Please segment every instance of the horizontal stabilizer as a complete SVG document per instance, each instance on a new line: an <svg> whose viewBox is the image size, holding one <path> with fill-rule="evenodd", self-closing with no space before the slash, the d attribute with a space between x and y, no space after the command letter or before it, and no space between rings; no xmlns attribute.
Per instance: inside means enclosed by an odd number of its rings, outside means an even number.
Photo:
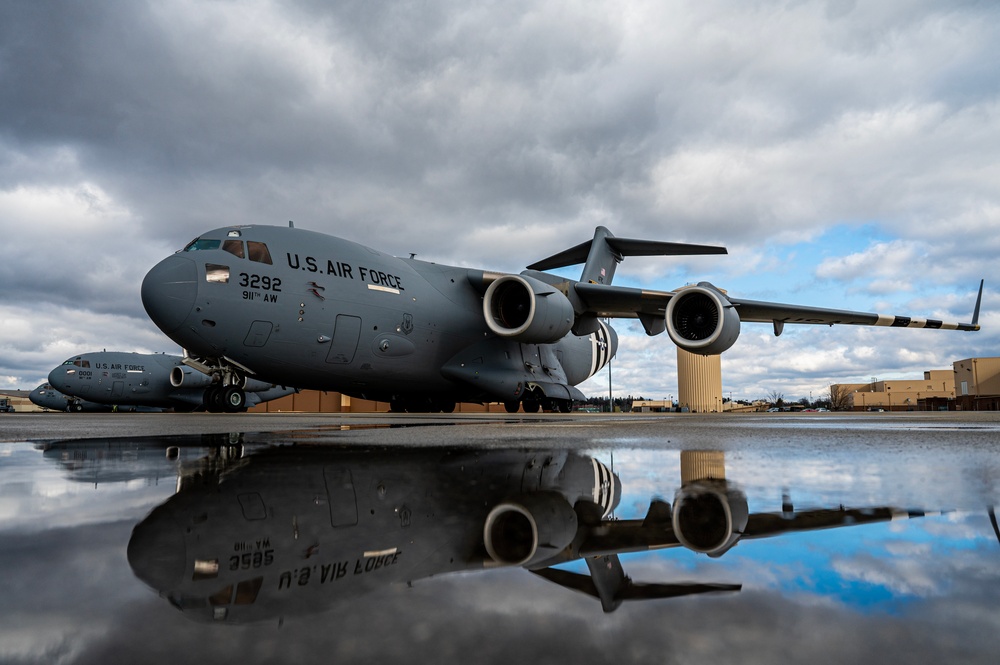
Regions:
<svg viewBox="0 0 1000 665"><path fill-rule="evenodd" d="M652 241L612 237L607 237L603 239L611 249L618 254L618 260L627 256L674 256L727 254L726 247L669 242ZM547 270L581 264L586 262L590 253L593 240L589 240L576 246L534 263L526 268L533 270Z"/></svg>
<svg viewBox="0 0 1000 665"><path fill-rule="evenodd" d="M613 597L609 597L608 590L602 595L591 576L554 568L545 568L531 572L565 588L584 593L601 600L605 612L613 612L623 601L636 600L646 600L670 598L707 593L739 591L743 588L741 584L684 583L660 584L633 583L628 577L623 578L621 584L613 591Z"/></svg>

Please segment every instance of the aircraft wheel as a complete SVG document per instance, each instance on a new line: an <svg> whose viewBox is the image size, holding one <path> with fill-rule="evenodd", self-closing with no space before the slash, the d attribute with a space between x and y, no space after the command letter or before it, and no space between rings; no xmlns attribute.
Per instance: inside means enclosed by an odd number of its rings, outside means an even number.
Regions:
<svg viewBox="0 0 1000 665"><path fill-rule="evenodd" d="M570 413L572 409L572 400L557 400L556 403L557 411L561 413Z"/></svg>
<svg viewBox="0 0 1000 665"><path fill-rule="evenodd" d="M456 403L453 401L442 401L440 404L440 408L441 412L446 413L453 413L456 407Z"/></svg>
<svg viewBox="0 0 1000 665"><path fill-rule="evenodd" d="M390 413L402 413L406 410L402 400L395 398L390 400L389 407Z"/></svg>
<svg viewBox="0 0 1000 665"><path fill-rule="evenodd" d="M522 407L525 413L537 413L540 409L540 404L538 400L534 399L524 399L522 402Z"/></svg>
<svg viewBox="0 0 1000 665"><path fill-rule="evenodd" d="M504 406L507 413L517 413L520 408L520 402L516 400L509 401L505 401Z"/></svg>
<svg viewBox="0 0 1000 665"><path fill-rule="evenodd" d="M77 413L82 412L83 408L81 404L75 403L74 404L70 404L68 408L68 411Z"/></svg>
<svg viewBox="0 0 1000 665"><path fill-rule="evenodd" d="M239 387L235 386L231 386L224 389L221 394L222 398L222 403L225 411L232 413L236 413L245 408L246 404L246 393Z"/></svg>
<svg viewBox="0 0 1000 665"><path fill-rule="evenodd" d="M211 386L205 390L203 397L203 404L206 410L211 413L219 413L222 409L222 397L220 387L216 386Z"/></svg>

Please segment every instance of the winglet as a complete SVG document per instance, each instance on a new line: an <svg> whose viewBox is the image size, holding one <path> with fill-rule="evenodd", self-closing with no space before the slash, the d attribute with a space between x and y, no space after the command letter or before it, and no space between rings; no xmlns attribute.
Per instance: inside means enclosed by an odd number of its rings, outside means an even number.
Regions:
<svg viewBox="0 0 1000 665"><path fill-rule="evenodd" d="M978 327L978 323L980 311L982 297L984 284L985 279L981 279L979 290L971 324Z"/></svg>

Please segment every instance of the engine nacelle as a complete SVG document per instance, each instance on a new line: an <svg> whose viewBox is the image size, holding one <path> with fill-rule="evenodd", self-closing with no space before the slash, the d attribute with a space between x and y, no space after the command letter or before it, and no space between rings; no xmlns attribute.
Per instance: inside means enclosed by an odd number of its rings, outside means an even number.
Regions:
<svg viewBox="0 0 1000 665"><path fill-rule="evenodd" d="M505 565L530 566L556 556L572 542L577 532L577 515L564 496L556 492L537 492L516 497L497 505L490 511L484 526L484 542L487 551L494 561Z"/></svg>
<svg viewBox="0 0 1000 665"><path fill-rule="evenodd" d="M724 482L710 481L701 481L682 488L675 496L672 519L674 534L685 548L714 557L720 556L737 544L747 525L749 512L746 497L742 492L728 488Z"/></svg>
<svg viewBox="0 0 1000 665"><path fill-rule="evenodd" d="M177 365L172 368L169 378L171 385L176 388L207 388L213 384L213 379L212 377L190 367L185 365Z"/></svg>
<svg viewBox="0 0 1000 665"><path fill-rule="evenodd" d="M491 331L500 336L515 339L520 342L537 344L554 342L565 336L572 328L575 318L573 306L564 294L550 285L534 278L522 275L504 275L493 281L488 287L484 297L483 306L485 320Z"/></svg>
<svg viewBox="0 0 1000 665"><path fill-rule="evenodd" d="M677 346L689 352L705 355L717 355L727 350L734 344L740 333L740 321L735 309L722 292L708 282L702 282L695 286L687 287L681 290L668 301L666 312L666 326L669 337Z"/></svg>

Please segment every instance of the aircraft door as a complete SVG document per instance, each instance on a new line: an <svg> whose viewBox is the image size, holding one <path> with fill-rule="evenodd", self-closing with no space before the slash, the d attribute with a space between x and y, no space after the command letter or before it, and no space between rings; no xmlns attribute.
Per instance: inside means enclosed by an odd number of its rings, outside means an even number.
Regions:
<svg viewBox="0 0 1000 665"><path fill-rule="evenodd" d="M327 491L331 525L335 527L352 526L357 524L358 516L355 490L350 469L325 467L323 472Z"/></svg>
<svg viewBox="0 0 1000 665"><path fill-rule="evenodd" d="M337 315L331 345L326 361L333 364L348 364L353 361L358 345L362 322L359 317L347 315Z"/></svg>
<svg viewBox="0 0 1000 665"><path fill-rule="evenodd" d="M114 381L112 386L111 397L113 399L117 399L122 397L124 392L124 381Z"/></svg>

